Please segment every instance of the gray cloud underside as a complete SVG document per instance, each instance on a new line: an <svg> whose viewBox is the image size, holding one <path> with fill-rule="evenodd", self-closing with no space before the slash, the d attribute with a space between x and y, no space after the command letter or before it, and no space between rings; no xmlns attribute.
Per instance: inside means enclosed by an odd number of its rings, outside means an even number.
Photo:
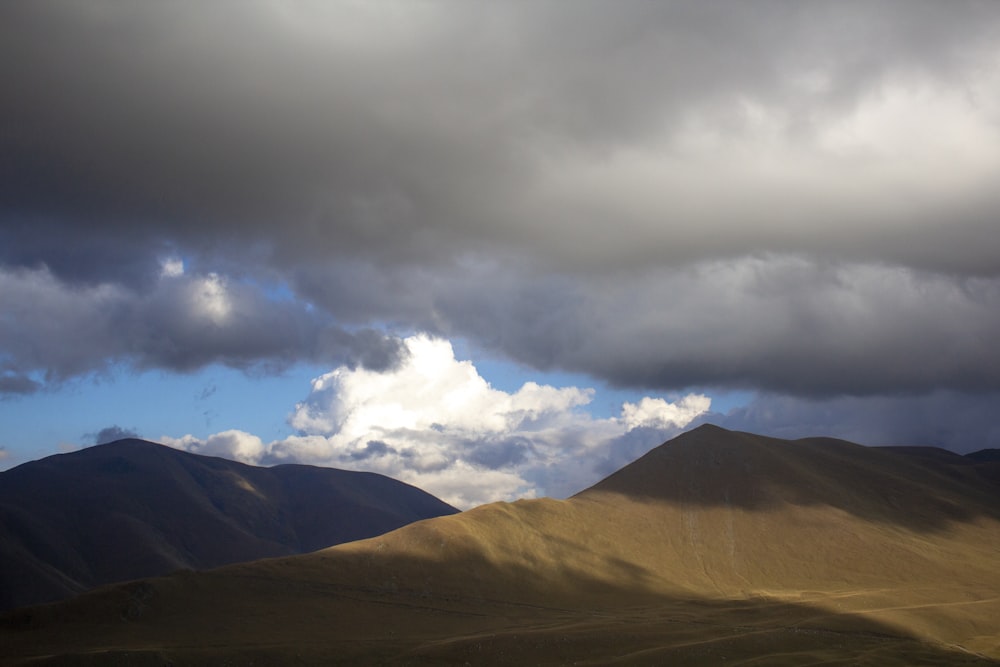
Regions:
<svg viewBox="0 0 1000 667"><path fill-rule="evenodd" d="M101 429L96 434L87 434L92 437L94 445L99 445L127 438L138 438L141 436L135 430L121 427L117 425L113 425Z"/></svg>
<svg viewBox="0 0 1000 667"><path fill-rule="evenodd" d="M271 298L257 285L224 280L218 275L163 277L151 291L140 292L115 284L72 288L45 270L0 272L0 300L3 304L0 329L0 393L28 393L89 372L106 370L111 363L123 362L140 369L161 368L184 372L215 362L249 370L277 371L300 360L382 369L394 366L404 352L398 340L371 329L345 329L297 302Z"/></svg>
<svg viewBox="0 0 1000 667"><path fill-rule="evenodd" d="M958 278L888 266L814 262L795 257L751 257L734 261L706 263L683 269L660 269L588 278L536 274L524 267L511 272L506 264L486 264L431 276L405 271L369 272L357 267L342 267L302 278L299 289L321 304L325 294L341 295L359 275L361 288L345 310L353 312L363 303L381 318L404 312L422 328L448 336L460 336L535 368L580 370L622 386L668 389L702 386L757 388L813 395L919 392L944 387L972 391L1000 389L1000 357L994 344L1000 331L1000 280L976 277ZM327 306L334 310L340 306L333 295Z"/></svg>
<svg viewBox="0 0 1000 667"><path fill-rule="evenodd" d="M0 391L28 393L46 376L56 380L100 368L110 360L183 370L215 361L240 366L373 356L372 367L391 365L399 346L356 328L381 325L458 336L532 366L582 371L621 385L667 389L694 386L752 387L813 396L1000 389L1000 224L996 223L1000 192L1000 79L995 66L1000 40L1000 8L993 2L471 3L36 3L6 3L0 11L0 77L8 94L0 111L0 281L6 317L0 320ZM182 254L195 274L227 276L238 317L208 326L179 287L160 280L160 261ZM285 285L317 308L270 298L254 282Z"/></svg>
<svg viewBox="0 0 1000 667"><path fill-rule="evenodd" d="M191 3L75 4L36 2L5 5L2 25L2 77L9 94L0 117L6 129L0 166L4 224L18 242L6 247L12 261L39 260L70 274L83 268L37 237L68 228L142 244L168 239L210 251L222 242L263 242L279 262L357 255L419 260L482 247L506 248L570 266L623 266L745 254L746 250L829 254L954 271L996 272L1000 232L993 222L998 196L987 177L997 175L997 164L972 162L950 127L910 128L914 142L926 141L925 130L944 135L931 159L952 159L944 173L910 172L896 155L844 155L825 147L819 135L891 86L940 86L966 97L971 110L995 124L998 108L989 106L995 80L982 81L995 57L1000 11L991 3L729 3L701 7L699 3L529 3L500 8L461 4ZM769 156L782 160L776 169L764 164Z"/></svg>

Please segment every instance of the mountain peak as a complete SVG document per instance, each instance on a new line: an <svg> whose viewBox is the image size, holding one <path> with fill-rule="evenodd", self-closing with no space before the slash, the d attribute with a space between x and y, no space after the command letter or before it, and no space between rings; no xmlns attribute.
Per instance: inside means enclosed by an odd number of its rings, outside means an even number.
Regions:
<svg viewBox="0 0 1000 667"><path fill-rule="evenodd" d="M306 552L357 539L372 537L415 521L458 512L455 508L410 485L377 474L303 466L259 467L191 453L131 437L27 463L0 474L0 609L57 599L100 584L161 574L182 568L201 569L241 561Z"/></svg>
<svg viewBox="0 0 1000 667"><path fill-rule="evenodd" d="M685 432L687 434L706 433L731 432L729 430L712 423L707 422Z"/></svg>
<svg viewBox="0 0 1000 667"><path fill-rule="evenodd" d="M380 536L299 556L264 560L103 589L68 603L27 610L0 620L0 637L11 662L66 656L65 661L119 658L132 661L305 663L568 664L575 661L674 664L784 662L818 664L988 664L1000 655L995 619L1000 617L1000 572L996 567L996 542L1000 521L995 484L979 474L979 464L918 449L882 450L823 437L790 441L705 426L676 437L578 496L565 501L542 499L485 505L463 513L417 522ZM238 617L239 623L217 623L217 618ZM246 478L266 491L260 478Z"/></svg>
<svg viewBox="0 0 1000 667"><path fill-rule="evenodd" d="M780 439L729 430L706 424L669 440L578 495L592 499L612 494L676 504L736 507L757 510L787 505L829 506L873 520L920 528L943 527L957 518L997 513L992 490L978 482L987 481L987 475L971 473L968 458L943 456L930 460L924 450L871 448L831 438ZM891 499L899 497L911 498L905 506Z"/></svg>

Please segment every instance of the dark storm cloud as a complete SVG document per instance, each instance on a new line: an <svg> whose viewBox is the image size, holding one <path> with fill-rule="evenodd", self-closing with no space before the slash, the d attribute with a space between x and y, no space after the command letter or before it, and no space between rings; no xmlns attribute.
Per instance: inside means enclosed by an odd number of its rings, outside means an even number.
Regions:
<svg viewBox="0 0 1000 667"><path fill-rule="evenodd" d="M40 227L44 234L86 228L98 236L131 238L133 248L167 239L199 251L221 243L263 243L284 263L336 255L420 259L489 244L576 266L693 259L759 250L834 252L955 270L997 271L1000 264L982 242L999 240L985 213L997 203L992 188L974 187L960 194L926 189L928 174L911 174L873 153L859 171L841 146L825 152L822 133L901 81L904 89L936 84L968 97L986 120L994 112L979 99L996 82L976 79L992 59L1000 12L991 3L712 3L574 3L535 3L496 8L456 3L355 5L316 3L137 3L129 5L36 2L5 5L0 39L5 90L0 195L5 228ZM40 261L66 277L104 266L74 267L56 238L49 248L20 228L7 261ZM945 144L917 161L959 156L969 137L945 136ZM908 191L917 200L886 211L904 193L857 188L858 176ZM996 173L996 164L969 164L950 165L974 178ZM909 240L900 244L883 224L904 225ZM769 171L760 163L771 151L785 165Z"/></svg>
<svg viewBox="0 0 1000 667"><path fill-rule="evenodd" d="M883 392L921 392L944 387L971 391L1000 389L1000 356L993 342L1000 336L1000 282L991 278L962 278L889 266L815 262L803 258L765 256L672 269L668 268L588 278L537 273L528 267L492 262L438 274L437 280L424 280L419 272L395 269L353 294L361 301L371 288L371 300L385 313L404 312L416 303L427 303L428 315L413 314L420 327L447 336L469 338L482 346L536 368L584 372L622 386L675 390L693 386L757 387L813 395L871 395ZM324 281L335 294L346 288L337 270Z"/></svg>
<svg viewBox="0 0 1000 667"><path fill-rule="evenodd" d="M95 234L86 224L71 225L60 222L21 219L5 221L0 226L0 262L19 267L46 267L59 277L74 283L93 284L108 280L131 285L148 287L160 272L160 258L174 253L170 245L141 233L117 232L111 236Z"/></svg>
<svg viewBox="0 0 1000 667"><path fill-rule="evenodd" d="M315 360L330 363L340 362L351 368L359 366L370 370L381 371L390 370L398 366L408 353L402 340L373 329L347 330L329 325L318 332L314 356Z"/></svg>
<svg viewBox="0 0 1000 667"><path fill-rule="evenodd" d="M396 449L379 440L371 440L366 445L363 450L352 451L349 455L350 460L359 461L367 460L373 457L384 456L388 454L398 454Z"/></svg>
<svg viewBox="0 0 1000 667"><path fill-rule="evenodd" d="M104 428L92 435L94 445L99 445L112 442L123 439L134 438L138 438L141 436L133 429L123 428L117 425L114 425Z"/></svg>
<svg viewBox="0 0 1000 667"><path fill-rule="evenodd" d="M41 385L26 375L19 373L6 371L0 374L0 397L7 395L25 395L34 393L40 389Z"/></svg>
<svg viewBox="0 0 1000 667"><path fill-rule="evenodd" d="M496 439L475 443L471 443L463 454L466 459L473 463L492 469L498 469L522 463L535 453L535 448L528 438L521 436Z"/></svg>
<svg viewBox="0 0 1000 667"><path fill-rule="evenodd" d="M79 287L60 281L46 270L0 271L0 300L5 308L0 319L0 349L6 354L3 389L22 393L38 389L40 382L53 385L72 377L105 369L114 362L124 362L141 369L156 367L185 372L216 362L243 369L278 370L299 360L364 367L380 370L394 367L405 352L397 339L369 329L348 330L334 325L328 316L293 301L269 297L259 286L225 279L217 274L162 276L150 291L143 292L113 284Z"/></svg>
<svg viewBox="0 0 1000 667"><path fill-rule="evenodd" d="M0 79L8 93L0 110L0 349L0 391L22 392L119 361L183 371L216 361L239 367L272 367L307 358L391 368L402 349L380 326L457 336L535 367L585 372L617 384L643 387L732 386L821 395L998 389L1000 362L991 342L1000 338L1000 200L999 7L993 2L335 3L66 3L37 0L0 8ZM161 280L162 261L182 255L195 270L172 283ZM256 283L289 286L293 299L271 299Z"/></svg>

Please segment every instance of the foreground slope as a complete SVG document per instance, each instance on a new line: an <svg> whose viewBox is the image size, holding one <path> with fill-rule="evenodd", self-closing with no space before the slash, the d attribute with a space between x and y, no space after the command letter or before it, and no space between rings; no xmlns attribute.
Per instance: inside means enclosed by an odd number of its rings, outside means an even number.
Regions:
<svg viewBox="0 0 1000 667"><path fill-rule="evenodd" d="M100 584L165 574L181 568L202 569L245 560L301 553L352 540L374 536L421 519L455 513L455 509L418 489L380 475L298 465L259 468L217 458L195 455L141 440L124 440L28 463L0 474L0 610L63 598Z"/></svg>
<svg viewBox="0 0 1000 667"><path fill-rule="evenodd" d="M99 591L59 605L20 611L5 618L0 632L11 664L101 664L116 658L126 664L213 664L224 658L236 663L567 664L991 664L1000 658L1000 517L996 484L969 459L948 462L902 450L872 449L829 439L783 441L705 426L676 438L572 499L490 504L461 514L419 522L382 536L299 556L231 566L207 573L186 573Z"/></svg>

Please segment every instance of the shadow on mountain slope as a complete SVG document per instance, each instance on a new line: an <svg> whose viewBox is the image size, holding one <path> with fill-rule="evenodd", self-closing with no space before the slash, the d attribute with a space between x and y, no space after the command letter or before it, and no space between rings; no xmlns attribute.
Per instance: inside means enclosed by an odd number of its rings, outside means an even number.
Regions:
<svg viewBox="0 0 1000 667"><path fill-rule="evenodd" d="M234 565L204 573L189 572L98 591L64 603L23 610L3 617L0 633L9 664L218 664L224 661L249 664L513 664L620 663L742 664L988 664L1000 655L996 618L1000 617L1000 584L995 566L996 525L906 536L899 528L871 522L827 506L784 506L765 512L702 505L685 507L612 494L561 501L547 499L487 505L460 514L415 523L387 534L309 554Z"/></svg>
<svg viewBox="0 0 1000 667"><path fill-rule="evenodd" d="M779 441L704 426L659 448L569 501L543 499L486 505L459 514L417 522L383 535L299 556L270 559L110 588L63 603L9 614L0 621L0 638L8 664L298 664L664 664L989 664L1000 657L1000 574L995 563L1000 528L985 485L968 490L960 477L936 472L934 457L868 449L833 440Z"/></svg>
<svg viewBox="0 0 1000 667"><path fill-rule="evenodd" d="M213 457L196 455L141 440L124 440L24 464L0 474L0 610L55 600L101 584L163 574L183 568L202 569L240 561L307 552L335 544L378 535L417 520L454 513L458 510L410 485L377 474L295 465L261 468Z"/></svg>
<svg viewBox="0 0 1000 667"><path fill-rule="evenodd" d="M380 556L378 551L332 549L320 553L233 566L206 573L185 573L103 589L64 603L12 612L0 620L5 653L2 664L62 665L367 664L750 664L759 661L774 664L964 665L997 664L988 657L914 634L883 615L879 606L892 607L892 596L870 596L865 611L836 610L834 598L803 602L763 597L728 599L668 595L626 583L636 577L609 562L607 576L596 577L569 567L553 582L545 572L523 564L497 563L467 552L451 552L439 559L394 553ZM940 634L947 636L952 626L965 618L940 620Z"/></svg>
<svg viewBox="0 0 1000 667"><path fill-rule="evenodd" d="M705 424L658 447L576 496L593 497L608 493L691 506L735 507L755 511L770 511L786 505L833 507L868 521L897 525L917 531L941 531L958 522L968 522L984 517L1000 521L1000 485L991 464L933 448L880 448L868 447L830 438L809 438L792 441L727 430Z"/></svg>

